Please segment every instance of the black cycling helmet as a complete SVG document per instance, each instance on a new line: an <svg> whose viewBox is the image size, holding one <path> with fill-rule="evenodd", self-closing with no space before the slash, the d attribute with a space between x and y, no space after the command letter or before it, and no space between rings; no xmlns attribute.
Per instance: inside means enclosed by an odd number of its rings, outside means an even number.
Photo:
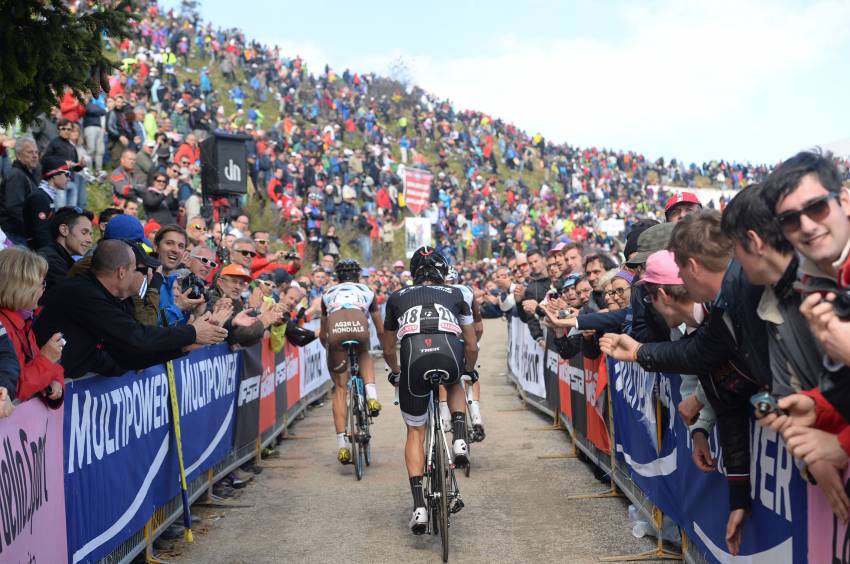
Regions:
<svg viewBox="0 0 850 564"><path fill-rule="evenodd" d="M336 275L339 282L356 282L360 280L362 268L357 261L353 259L342 259L337 262L335 266Z"/></svg>
<svg viewBox="0 0 850 564"><path fill-rule="evenodd" d="M410 261L410 271L414 281L417 284L425 280L437 283L443 283L448 272L448 263L444 256L431 246L423 246L414 252L413 256Z"/></svg>

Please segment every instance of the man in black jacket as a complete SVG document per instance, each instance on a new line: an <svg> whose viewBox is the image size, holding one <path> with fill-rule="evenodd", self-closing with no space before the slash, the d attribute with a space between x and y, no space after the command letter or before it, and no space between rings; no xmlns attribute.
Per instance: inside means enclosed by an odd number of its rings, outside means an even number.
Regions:
<svg viewBox="0 0 850 564"><path fill-rule="evenodd" d="M45 158L42 163L42 179L37 189L28 195L24 202L23 211L24 232L28 245L33 251L50 244L51 240L50 226L53 216L54 202L59 192L64 191L70 180L70 169L63 159L54 156Z"/></svg>
<svg viewBox="0 0 850 564"><path fill-rule="evenodd" d="M541 346L545 346L541 324L535 313L536 308L545 298L551 284L550 280L546 275L546 261L539 250L534 249L527 252L527 257L531 272L519 305L519 316L522 321L527 324L531 335Z"/></svg>
<svg viewBox="0 0 850 564"><path fill-rule="evenodd" d="M62 332L67 342L60 361L65 370L65 378L77 378L89 372L96 372L102 375L119 375L128 370L138 370L177 358L194 345L203 345L221 342L228 335L226 330L210 323L204 316L187 325L166 328L141 324L134 319L131 296L137 295L150 271L160 263L146 254L137 246L118 240L106 240L99 243L92 259L91 270L85 274L62 281L46 296L44 309L32 326L41 345L55 332Z"/></svg>
<svg viewBox="0 0 850 564"><path fill-rule="evenodd" d="M74 256L84 256L93 243L93 213L74 207L62 207L55 214L50 225L52 243L39 249L38 253L48 261L48 269L45 279L45 293L54 286L66 277L68 272L74 263Z"/></svg>
<svg viewBox="0 0 850 564"><path fill-rule="evenodd" d="M0 227L15 244L26 244L26 237L24 229L23 211L24 201L38 187L38 183L35 172L38 165L39 155L35 141L28 137L22 137L17 139L15 147L16 159L11 166L10 172L6 175L0 189Z"/></svg>
<svg viewBox="0 0 850 564"><path fill-rule="evenodd" d="M717 415L719 438L723 450L729 488L730 515L727 524L727 548L735 555L740 547L742 525L750 507L749 398L758 391L769 389L771 381L765 324L755 311L764 289L748 282L739 263L730 260L732 253L732 242L721 230L719 213L713 210L703 210L684 219L676 225L671 238L670 249L675 255L682 279L691 298L696 302L712 302L706 322L689 338L674 342L642 344L627 336L606 334L600 342L603 352L616 359L637 361L646 371L665 371L699 375L704 390Z"/></svg>

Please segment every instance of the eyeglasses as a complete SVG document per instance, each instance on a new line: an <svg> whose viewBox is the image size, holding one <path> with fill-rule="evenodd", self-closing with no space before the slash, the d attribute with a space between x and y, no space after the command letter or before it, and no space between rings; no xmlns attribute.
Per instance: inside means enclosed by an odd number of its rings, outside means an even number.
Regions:
<svg viewBox="0 0 850 564"><path fill-rule="evenodd" d="M631 288L626 288L620 287L622 288L618 288L607 291L605 293L607 296L612 297L616 295L622 297L627 292L625 291L630 291Z"/></svg>
<svg viewBox="0 0 850 564"><path fill-rule="evenodd" d="M205 231L206 229L207 228L203 225L197 224L192 224L191 226L193 229Z"/></svg>
<svg viewBox="0 0 850 564"><path fill-rule="evenodd" d="M153 181L156 183L165 183L166 181L166 179L162 178L158 178Z"/></svg>
<svg viewBox="0 0 850 564"><path fill-rule="evenodd" d="M254 257L258 254L254 251L246 250L235 250L235 252L237 252L247 257Z"/></svg>
<svg viewBox="0 0 850 564"><path fill-rule="evenodd" d="M190 257L200 261L202 264L207 265L211 268L215 269L218 265L218 263L217 262L211 259L204 257L200 257L192 255L190 255Z"/></svg>
<svg viewBox="0 0 850 564"><path fill-rule="evenodd" d="M262 239L261 239L255 239L255 242L259 244L266 244L270 241Z"/></svg>
<svg viewBox="0 0 850 564"><path fill-rule="evenodd" d="M800 210L793 210L784 212L776 217L780 226L783 230L792 232L801 228L801 216L805 215L813 221L818 222L823 221L830 213L829 201L837 196L834 194L828 194L812 201Z"/></svg>

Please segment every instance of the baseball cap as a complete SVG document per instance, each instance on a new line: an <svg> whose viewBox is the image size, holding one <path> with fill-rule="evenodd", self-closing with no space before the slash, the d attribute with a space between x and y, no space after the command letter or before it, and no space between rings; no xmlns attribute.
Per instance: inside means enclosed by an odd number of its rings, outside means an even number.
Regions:
<svg viewBox="0 0 850 564"><path fill-rule="evenodd" d="M48 179L61 174L70 175L70 170L65 160L58 157L46 157L42 163L42 179Z"/></svg>
<svg viewBox="0 0 850 564"><path fill-rule="evenodd" d="M562 242L559 242L550 248L547 254L549 256L559 253L566 247L566 244Z"/></svg>
<svg viewBox="0 0 850 564"><path fill-rule="evenodd" d="M104 239L119 239L127 241L139 241L145 243L148 247L152 247L151 241L146 238L142 225L138 219L130 215L122 214L113 217L108 223L104 235Z"/></svg>
<svg viewBox="0 0 850 564"><path fill-rule="evenodd" d="M236 264L229 264L220 271L219 276L230 276L239 277L250 281L252 278L249 272L245 268L240 265Z"/></svg>
<svg viewBox="0 0 850 564"><path fill-rule="evenodd" d="M564 278L562 286L565 289L574 286L581 277L581 274L577 273L573 273Z"/></svg>
<svg viewBox="0 0 850 564"><path fill-rule="evenodd" d="M646 260L645 272L641 279L636 284L652 283L663 285L682 285L683 281L679 276L679 268L675 261L674 254L667 250L661 250L650 255Z"/></svg>
<svg viewBox="0 0 850 564"><path fill-rule="evenodd" d="M649 219L644 219L633 225L626 237L625 247L623 252L627 259L633 253L637 250L638 239L641 234L652 226L657 225L659 222Z"/></svg>
<svg viewBox="0 0 850 564"><path fill-rule="evenodd" d="M150 268L157 269L162 263L156 258L148 254L142 247L139 241L125 241L132 249L134 253L137 265L142 264Z"/></svg>
<svg viewBox="0 0 850 564"><path fill-rule="evenodd" d="M673 228L675 227L675 223L662 223L651 227L639 235L637 242L637 247L636 252L632 257L627 260L625 264L630 267L638 266L644 264L649 255L668 247Z"/></svg>
<svg viewBox="0 0 850 564"><path fill-rule="evenodd" d="M696 204L702 206L702 205L699 199L694 193L685 191L675 194L668 199L665 205L665 215L675 206L681 203L687 203Z"/></svg>

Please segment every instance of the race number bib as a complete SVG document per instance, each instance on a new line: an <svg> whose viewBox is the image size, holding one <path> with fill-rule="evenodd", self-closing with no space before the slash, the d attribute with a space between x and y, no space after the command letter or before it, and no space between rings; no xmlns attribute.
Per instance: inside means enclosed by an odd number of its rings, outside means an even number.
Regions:
<svg viewBox="0 0 850 564"><path fill-rule="evenodd" d="M456 317L452 311L439 304L435 304L435 308L439 317L438 328L441 331L453 333L459 336L462 332L460 326Z"/></svg>
<svg viewBox="0 0 850 564"><path fill-rule="evenodd" d="M399 328L397 333L397 337L399 340L403 337L410 334L417 334L421 332L421 322L422 306L415 306L405 311L405 312L399 320Z"/></svg>

